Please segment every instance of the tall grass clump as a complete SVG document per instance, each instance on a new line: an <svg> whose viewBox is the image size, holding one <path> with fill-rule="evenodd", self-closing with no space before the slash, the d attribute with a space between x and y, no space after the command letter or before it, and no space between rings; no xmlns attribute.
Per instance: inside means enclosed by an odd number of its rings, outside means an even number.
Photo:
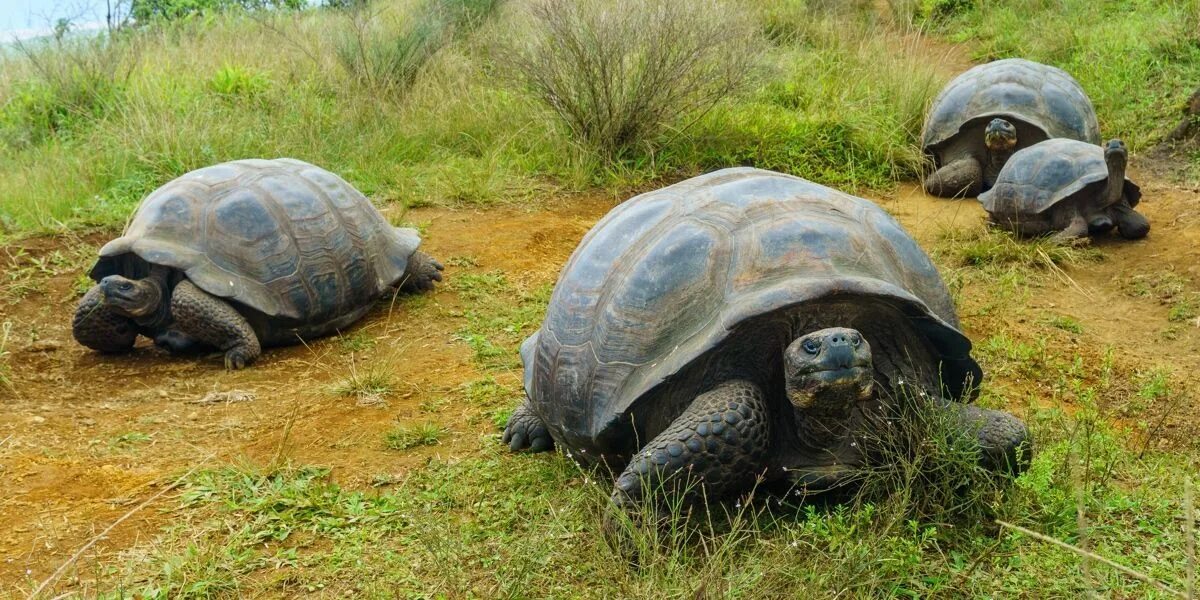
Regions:
<svg viewBox="0 0 1200 600"><path fill-rule="evenodd" d="M749 14L737 4L714 0L681 3L671 0L632 0L617 6L602 0L539 0L530 5L524 27L528 34L512 41L501 53L519 79L555 114L577 142L607 160L618 159L636 148L647 150L669 129L685 130L691 121L743 87L756 62L755 37Z"/></svg>
<svg viewBox="0 0 1200 600"><path fill-rule="evenodd" d="M421 71L435 54L454 40L455 36L479 27L500 5L503 0L426 0L422 2L401 4L365 3L355 5L345 10L346 20L344 28L335 38L334 49L337 60L355 82L376 93L402 95L412 86Z"/></svg>
<svg viewBox="0 0 1200 600"><path fill-rule="evenodd" d="M981 60L1019 57L1047 63L1064 69L1077 78L1095 105L1105 137L1121 137L1135 151L1157 143L1178 123L1178 110L1200 79L1200 0L1140 0L1129 2L1005 0L994 2L960 3L934 26L953 39L969 42Z"/></svg>

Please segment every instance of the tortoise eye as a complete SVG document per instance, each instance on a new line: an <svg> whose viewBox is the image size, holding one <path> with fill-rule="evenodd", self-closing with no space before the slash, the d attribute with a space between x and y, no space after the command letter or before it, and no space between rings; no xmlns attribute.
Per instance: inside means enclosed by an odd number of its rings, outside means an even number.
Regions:
<svg viewBox="0 0 1200 600"><path fill-rule="evenodd" d="M811 339L805 340L802 344L802 348L809 354L817 354L820 348L819 344L815 341Z"/></svg>

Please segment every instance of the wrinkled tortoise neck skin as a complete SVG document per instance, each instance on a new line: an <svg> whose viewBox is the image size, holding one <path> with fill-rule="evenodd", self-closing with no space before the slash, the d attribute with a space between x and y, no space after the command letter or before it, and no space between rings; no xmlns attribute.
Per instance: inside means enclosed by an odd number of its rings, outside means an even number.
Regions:
<svg viewBox="0 0 1200 600"><path fill-rule="evenodd" d="M1127 152L1123 144L1117 140L1113 140L1108 143L1105 153L1105 161L1108 168L1108 177L1104 191L1103 203L1106 207L1116 204L1122 199L1125 182L1125 176L1127 165Z"/></svg>
<svg viewBox="0 0 1200 600"><path fill-rule="evenodd" d="M150 336L166 328L172 321L170 308L171 304L171 296L175 286L183 277L171 268L159 265L152 265L149 274L139 281L145 284L155 286L159 292L159 301L155 309L143 316L131 318L141 330Z"/></svg>

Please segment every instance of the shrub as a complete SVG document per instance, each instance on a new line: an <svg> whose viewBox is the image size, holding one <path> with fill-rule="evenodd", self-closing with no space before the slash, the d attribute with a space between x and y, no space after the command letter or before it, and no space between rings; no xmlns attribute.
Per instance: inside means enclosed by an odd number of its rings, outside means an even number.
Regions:
<svg viewBox="0 0 1200 600"><path fill-rule="evenodd" d="M375 92L401 94L409 89L424 66L461 31L475 28L497 9L502 0L431 0L403 13L407 16L399 21L388 17L383 9L371 7L364 3L352 3L345 6L348 22L345 29L335 41L335 53L339 62L355 82Z"/></svg>
<svg viewBox="0 0 1200 600"><path fill-rule="evenodd" d="M259 97L269 89L271 82L266 74L234 65L226 65L216 72L208 82L208 88L213 92L221 96L233 98L238 97L252 98Z"/></svg>
<svg viewBox="0 0 1200 600"><path fill-rule="evenodd" d="M719 0L680 2L672 0L630 0L617 9L602 0L540 0L529 8L529 36L501 48L501 55L517 75L562 121L578 141L608 159L617 158L635 146L648 143L672 126L681 131L690 124L684 120L703 113L744 86L756 60L754 27L747 13Z"/></svg>

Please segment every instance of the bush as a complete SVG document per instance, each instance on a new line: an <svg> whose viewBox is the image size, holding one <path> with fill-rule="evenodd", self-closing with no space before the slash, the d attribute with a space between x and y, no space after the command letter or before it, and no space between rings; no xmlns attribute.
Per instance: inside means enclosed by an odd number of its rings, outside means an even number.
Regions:
<svg viewBox="0 0 1200 600"><path fill-rule="evenodd" d="M501 54L517 75L562 121L578 141L608 159L618 158L636 145L647 145L669 128L686 129L689 119L703 113L744 86L757 58L754 29L749 15L720 0L681 2L670 0L630 0L617 9L603 0L539 0L529 11L531 37L501 49Z"/></svg>
<svg viewBox="0 0 1200 600"><path fill-rule="evenodd" d="M421 70L437 52L448 44L461 31L474 29L498 8L502 0L433 0L405 12L406 18L398 22L388 18L383 9L373 8L364 3L346 5L348 26L335 41L335 53L338 60L353 80L373 91L384 93L404 93L410 88Z"/></svg>
<svg viewBox="0 0 1200 600"><path fill-rule="evenodd" d="M268 76L264 73L233 65L226 65L216 72L208 82L208 88L213 92L221 96L229 98L256 98L265 93L271 87L271 82Z"/></svg>

